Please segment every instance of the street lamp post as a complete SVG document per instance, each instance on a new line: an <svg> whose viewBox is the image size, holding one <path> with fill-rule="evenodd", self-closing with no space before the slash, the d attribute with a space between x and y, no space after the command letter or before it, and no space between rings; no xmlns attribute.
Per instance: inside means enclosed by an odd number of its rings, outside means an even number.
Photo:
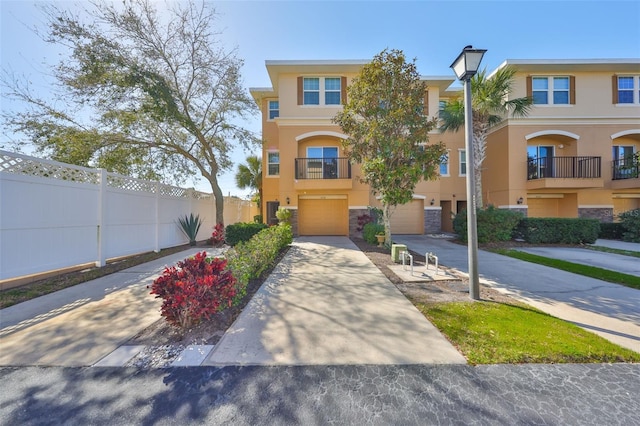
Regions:
<svg viewBox="0 0 640 426"><path fill-rule="evenodd" d="M477 205L475 191L475 174L474 155L472 143L473 137L471 86L471 78L476 74L483 56L486 50L474 49L469 45L464 48L451 66L459 80L463 82L464 90L465 128L466 172L467 218L468 246L469 290L470 299L480 300L478 266L477 229L476 211Z"/></svg>

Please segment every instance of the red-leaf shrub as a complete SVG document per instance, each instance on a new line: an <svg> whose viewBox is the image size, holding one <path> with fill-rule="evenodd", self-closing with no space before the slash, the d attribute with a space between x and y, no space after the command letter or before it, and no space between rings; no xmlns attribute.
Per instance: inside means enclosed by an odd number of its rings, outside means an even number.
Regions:
<svg viewBox="0 0 640 426"><path fill-rule="evenodd" d="M227 260L218 258L207 258L206 252L201 252L192 257L179 262L177 266L165 268L163 274L154 281L151 287L151 294L163 299L161 314L170 324L184 328L188 328L197 324L204 319L209 319L213 314L230 306L236 293L236 280L230 270L226 269Z"/></svg>
<svg viewBox="0 0 640 426"><path fill-rule="evenodd" d="M219 224L216 224L211 238L212 242L212 245L215 247L221 246L225 241L225 232L224 225L221 223L217 223Z"/></svg>

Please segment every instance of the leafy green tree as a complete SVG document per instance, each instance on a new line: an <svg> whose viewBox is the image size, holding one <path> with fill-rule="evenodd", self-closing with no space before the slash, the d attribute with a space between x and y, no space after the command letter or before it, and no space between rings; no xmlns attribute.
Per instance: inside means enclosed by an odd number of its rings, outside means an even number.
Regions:
<svg viewBox="0 0 640 426"><path fill-rule="evenodd" d="M207 2L173 2L159 11L151 0L126 0L120 3L97 0L77 15L53 5L43 7L48 27L44 37L47 42L68 47L71 54L51 68L60 92L54 92L53 99L45 99L35 94L25 80L4 72L2 82L8 95L27 106L21 112L4 112L3 117L5 126L15 132L24 134L41 154L57 160L88 166L96 166L141 177L171 179L177 183L199 174L209 182L215 198L217 223L223 223L223 193L218 183L218 174L233 167L230 155L234 146L242 146L248 149L258 142L251 132L237 125L241 119L257 112L257 108L242 85L240 70L243 63L233 50L227 51L221 46L215 24L215 12Z"/></svg>
<svg viewBox="0 0 640 426"><path fill-rule="evenodd" d="M528 115L532 101L529 97L508 99L513 85L516 70L512 67L507 66L500 69L490 76L486 75L486 68L472 77L471 82L473 128L473 137L472 144L474 164L467 166L467 173L472 167L475 179L476 204L478 208L483 208L482 183L482 165L486 157L486 141L489 128L494 125L499 123L510 114L514 117L523 117ZM464 99L460 97L448 103L440 113L441 125L441 130L457 132L465 123Z"/></svg>
<svg viewBox="0 0 640 426"><path fill-rule="evenodd" d="M262 207L261 203L262 197L262 161L258 156L252 155L246 158L246 164L239 164L237 170L235 177L236 186L241 189L249 188L257 192L259 196L255 200L258 206L261 216L262 214Z"/></svg>
<svg viewBox="0 0 640 426"><path fill-rule="evenodd" d="M437 124L425 114L424 103L426 84L421 80L414 61L408 63L402 50L385 50L374 57L372 62L364 66L359 74L347 89L348 99L342 110L333 119L349 137L342 142L349 160L360 164L362 172L361 181L370 185L373 191L381 197L386 245L391 241L390 218L395 207L410 202L417 183L422 179L435 179L440 160L445 151L441 144L428 144L428 133Z"/></svg>

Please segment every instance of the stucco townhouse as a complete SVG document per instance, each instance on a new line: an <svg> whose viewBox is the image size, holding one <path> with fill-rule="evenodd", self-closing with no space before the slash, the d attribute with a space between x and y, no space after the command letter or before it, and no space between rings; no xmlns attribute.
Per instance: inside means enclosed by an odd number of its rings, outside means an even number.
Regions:
<svg viewBox="0 0 640 426"><path fill-rule="evenodd" d="M504 60L500 67L511 65L517 69L511 97L531 96L534 101L530 113L524 118L508 118L490 130L482 176L484 201L497 207L518 210L531 217L589 217L611 222L618 213L640 207L640 183L638 157L640 150L640 59ZM331 120L346 100L348 86L367 60L306 60L302 61L265 61L272 87L249 89L262 112L263 208L265 223L275 223L277 208L291 208L295 235L355 235L358 224L357 218L379 203L368 186L360 182L358 164L352 164L346 159L341 140L347 137ZM442 133L435 128L430 137L431 142L443 142L448 148L437 180L417 184L412 202L397 208L392 217L392 232L398 234L421 234L452 230L452 216L467 206L465 183L467 169L463 131ZM426 76L425 109L430 116L437 117L443 104L462 93L453 73L449 76Z"/></svg>

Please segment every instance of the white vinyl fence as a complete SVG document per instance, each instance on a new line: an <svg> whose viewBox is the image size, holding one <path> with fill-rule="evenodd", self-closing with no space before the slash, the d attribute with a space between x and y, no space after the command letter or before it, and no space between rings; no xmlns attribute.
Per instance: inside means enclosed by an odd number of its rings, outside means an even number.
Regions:
<svg viewBox="0 0 640 426"><path fill-rule="evenodd" d="M96 169L85 168L4 151L0 151L0 281L22 276L89 263L103 266L106 259L162 249L188 243L178 224L178 218L191 214L198 215L203 221L197 240L207 239L211 234L215 223L215 204L213 195L196 191L123 176Z"/></svg>

